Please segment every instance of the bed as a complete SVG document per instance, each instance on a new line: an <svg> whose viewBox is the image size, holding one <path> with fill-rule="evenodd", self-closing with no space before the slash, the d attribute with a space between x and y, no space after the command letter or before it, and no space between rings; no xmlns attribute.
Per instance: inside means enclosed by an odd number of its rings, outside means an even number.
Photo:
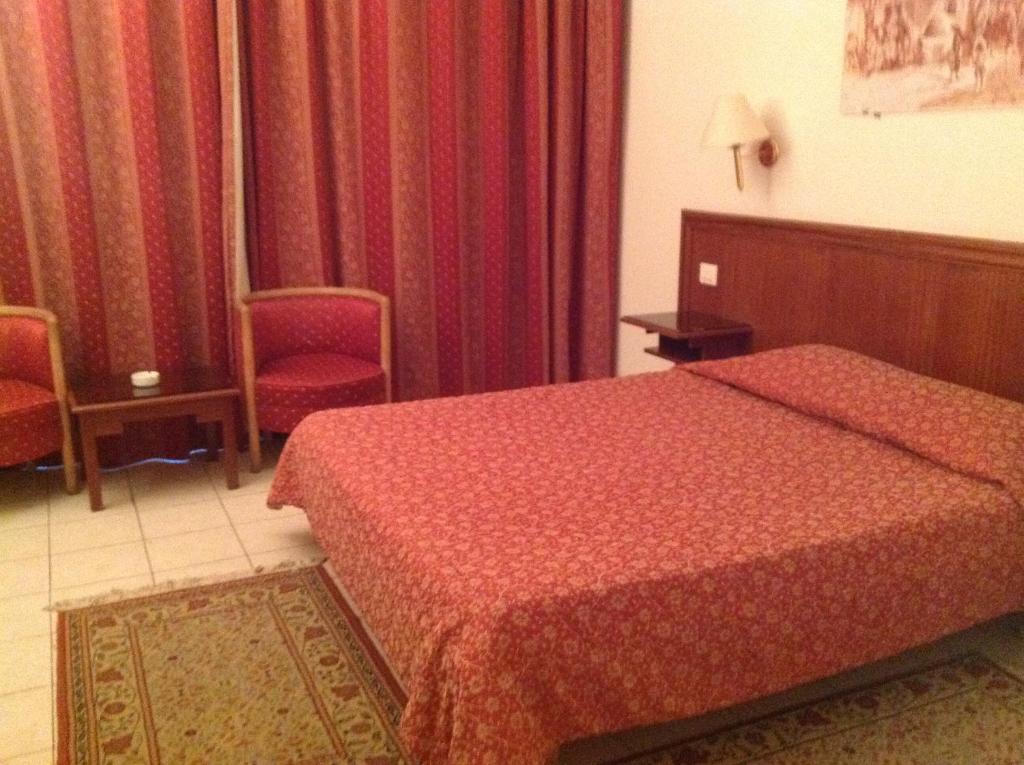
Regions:
<svg viewBox="0 0 1024 765"><path fill-rule="evenodd" d="M885 657L1024 606L1024 246L1013 243L683 211L678 308L728 317L754 326L751 356L626 378L312 415L292 434L281 457L269 502L304 507L316 536L408 697L399 730L413 757L426 765L546 763L562 742L717 709ZM719 265L718 286L703 286L697 277L702 261Z"/></svg>
<svg viewBox="0 0 1024 765"><path fill-rule="evenodd" d="M291 436L280 459L269 502L300 507L409 696L399 731L413 756L423 763L545 763L561 743L604 732L689 716L761 696L880 658L1024 607L1024 405L919 375L830 345L807 345L625 378L310 415Z"/></svg>

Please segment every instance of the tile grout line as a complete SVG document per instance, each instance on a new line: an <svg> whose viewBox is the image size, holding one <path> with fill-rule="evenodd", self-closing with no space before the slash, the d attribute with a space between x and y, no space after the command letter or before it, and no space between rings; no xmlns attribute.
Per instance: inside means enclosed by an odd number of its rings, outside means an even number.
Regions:
<svg viewBox="0 0 1024 765"><path fill-rule="evenodd" d="M223 508L243 550L253 569L257 566L252 561L252 555L262 555L277 552L284 550L306 548L309 544L297 545L287 545L250 553L245 543L238 533L237 526L242 526L277 521L301 515L302 513L293 513L283 514L277 517L236 522L226 510L221 493L217 490L218 500ZM314 537L313 546L319 547ZM241 496L257 496L253 495L239 495Z"/></svg>
<svg viewBox="0 0 1024 765"><path fill-rule="evenodd" d="M52 539L53 533L52 510L52 504L50 498L50 490L51 488L48 482L47 486L46 499L47 510L46 514L47 518L47 577L48 581L47 588L48 602L52 602L53 560L53 543ZM52 642L52 619L51 624L50 637Z"/></svg>
<svg viewBox="0 0 1024 765"><path fill-rule="evenodd" d="M252 565L251 554L238 531L239 527L266 522L282 520L293 513L283 514L279 517L270 517L258 519L237 520L226 510L225 497L217 488L206 464L197 461L197 466L203 469L203 477L207 482L213 496L209 499L170 505L163 505L149 509L141 509L137 503L139 498L130 478L126 477L126 488L128 492L128 499L131 504L130 511L134 516L140 534L139 538L108 542L55 552L51 548L50 555L71 555L88 551L132 544L138 541L143 543L150 572L154 576L157 572L152 563L148 548L148 541L163 540L194 533L225 528L230 528L244 555L230 557L243 557ZM223 522L208 528L154 534L147 531L140 519L147 513L193 506L216 507L223 513ZM53 532L65 525L101 520L92 516L64 524L53 524ZM129 508L117 512L117 517L122 518L128 514ZM260 550L260 554L284 548L274 548L270 550ZM97 581L110 581L121 576ZM240 496L259 496L255 493ZM211 500L216 497L216 504Z"/></svg>
<svg viewBox="0 0 1024 765"><path fill-rule="evenodd" d="M0 649L13 643L24 641L34 641L45 636L47 633L43 631L33 632L35 633L24 634L14 637L0 637Z"/></svg>
<svg viewBox="0 0 1024 765"><path fill-rule="evenodd" d="M190 529L186 531L180 531L173 534L155 535L147 534L141 523L142 514L147 511L141 510L138 506L133 485L129 476L129 487L132 503L134 507L152 578L155 584L156 574L170 570L185 569L190 567L176 567L172 569L165 569L160 572L154 570L148 546L148 542L176 537L199 532L230 528L233 536L243 554L242 556L235 555L211 561L205 561L194 565L198 566L239 557L243 556L251 570L253 565L250 555L241 538L230 515L227 511L220 493L217 489L209 470L210 462L196 460L191 463L200 468L208 486L216 499L216 505L220 509L228 523L207 529ZM209 500L204 500L197 502L183 503L179 505L165 505L158 509L199 505L208 505Z"/></svg>
<svg viewBox="0 0 1024 765"><path fill-rule="evenodd" d="M48 621L49 630L48 637L48 653L50 661L50 668L49 677L50 681L51 747L51 756L56 762L58 743L57 739L58 735L56 713L57 700L56 695L57 688L55 675L57 668L55 661L55 645L54 624L57 617L49 616ZM47 549L48 571L48 593L47 602L52 605L53 599L53 527L51 493L52 481L48 481L46 498L47 506Z"/></svg>
<svg viewBox="0 0 1024 765"><path fill-rule="evenodd" d="M58 553L54 553L54 556L58 557L77 554L100 549L106 549L117 546L129 545L144 541L141 537L140 538L116 542L95 545L67 550Z"/></svg>
<svg viewBox="0 0 1024 765"><path fill-rule="evenodd" d="M242 540L230 514L228 513L221 494L213 483L208 467L204 464L204 472L214 489L218 503L228 520L229 525L251 569L255 568L248 550Z"/></svg>
<svg viewBox="0 0 1024 765"><path fill-rule="evenodd" d="M56 762L56 747L49 749L44 749L36 750L31 752L27 752L14 756L20 759L20 758L31 757L41 754L45 752L50 753L52 758L52 762Z"/></svg>
<svg viewBox="0 0 1024 765"><path fill-rule="evenodd" d="M226 523L206 528L178 531L168 534L157 534L147 533L141 525L140 520L142 513L135 513L136 522L141 533L139 538L94 545L62 551L58 553L51 552L48 556L35 556L18 559L14 562L46 557L51 568L53 555L59 557L86 553L90 551L107 549L117 546L133 545L137 543L143 543L151 573L156 573L149 558L147 542L152 541L160 541L182 536L227 528L231 528L234 536L239 543L245 557L251 559L251 554L258 554L307 545L286 544L282 547L277 547L252 552L248 551L244 541L238 532L238 527L247 527L267 523L275 523L289 518L300 517L301 513L287 513L278 518L253 519L242 521L235 521L224 507L222 501L218 498L218 506L225 515ZM0 601L10 598L32 595L38 593L20 593L22 594L3 597ZM118 576L96 581L101 582L124 578L128 576ZM52 595L52 580L48 585L48 594ZM187 506L169 506L168 509ZM225 560L229 558L224 558L216 560Z"/></svg>
<svg viewBox="0 0 1024 765"><path fill-rule="evenodd" d="M201 578L206 575L189 575L189 572L197 568L211 564L220 563L241 557L243 556L235 556L227 557L181 567L177 567L170 569L165 569L154 573L163 575L173 572L181 572L181 576L177 576L170 580L164 580L163 584L169 581L176 581L182 579L197 578ZM247 555L245 560L249 561Z"/></svg>
<svg viewBox="0 0 1024 765"><path fill-rule="evenodd" d="M134 540L104 544L57 552L55 542L57 534L66 536L74 523L98 519L94 514L86 515L82 519L59 524L54 516L58 509L54 507L58 487L51 476L46 476L37 484L43 493L37 494L37 502L44 506L45 518L42 522L28 526L19 526L18 529L45 528L47 585L37 593L22 593L7 596L13 598L36 596L50 605L61 593L55 586L54 573L59 566L53 557L66 554L71 555L93 549L131 544ZM24 753L29 755L46 752L55 759L58 745L56 684L57 661L54 642L56 631L55 618L51 616L47 621L47 627L35 636L23 636L27 639L36 638L41 641L46 636L48 644L47 648L49 676L41 685L0 694L6 696L15 693L34 691L39 693L48 692L50 711L51 743L49 748ZM245 525L245 521L238 523L226 509L225 495L218 491L208 466L204 466L203 472L217 499L216 506L220 508L244 556L231 556L245 561L251 573L254 568L253 558L239 534L238 526ZM134 516L147 561L149 583L155 584L157 573L154 569L148 548L149 538L141 522L142 511L137 503L139 497L130 476L126 474L125 481L130 509ZM161 572L174 578L187 577L192 566ZM101 587L128 577L118 576L87 584ZM204 563L215 563L230 559L219 557L217 561L204 561ZM170 534L152 538L159 539L177 536ZM74 584L66 589L75 589ZM260 553L273 553L269 550ZM253 519L249 523L260 521Z"/></svg>
<svg viewBox="0 0 1024 765"><path fill-rule="evenodd" d="M59 556L73 554L98 549L104 549L116 546L127 545L150 540L166 539L187 534L224 528L228 524L200 529L191 529L187 531L179 531L169 534L147 534L141 524L140 516L146 511L134 513L141 534L140 538L106 543L68 550L55 554ZM160 509L174 509L189 506L187 505L169 506ZM128 514L125 510L124 515ZM25 560L30 558L18 559Z"/></svg>
<svg viewBox="0 0 1024 765"><path fill-rule="evenodd" d="M57 592L64 590L77 589L94 585L108 584L125 579L133 579L147 575L146 572L134 575L120 576L87 582L79 585L74 585L64 588L58 588ZM92 597L92 595L64 597L58 602L69 600L75 600ZM99 595L105 594L105 592L95 593ZM152 571L150 571L149 575L152 580ZM112 590L117 590L121 588L113 587ZM128 586L128 589L134 589L135 587ZM154 584L151 580L149 584Z"/></svg>
<svg viewBox="0 0 1024 765"><path fill-rule="evenodd" d="M225 507L219 492L210 474L209 465L214 464L204 457L202 461L197 460L192 464L197 464L201 469L204 476L217 501L217 503L228 522L228 526L231 530L250 568L254 568L251 559L237 531L234 526L233 522ZM218 559L214 561L205 561L194 566L204 565L208 563L216 563L225 560L229 560L239 556L230 556L232 557ZM213 529L201 529L197 530L191 529L181 534L185 534L211 530ZM166 539L177 535L178 534L161 537L152 537L155 539L161 538ZM154 576L154 584L156 572L153 572ZM222 526L214 528L225 528ZM178 570L176 569L166 569L169 570Z"/></svg>
<svg viewBox="0 0 1024 765"><path fill-rule="evenodd" d="M135 500L135 494L130 475L126 475L130 501L133 509L134 515L139 532L144 552L147 562L150 584L155 584L155 577L148 547L144 531L142 525L138 507Z"/></svg>
<svg viewBox="0 0 1024 765"><path fill-rule="evenodd" d="M51 688L52 684L52 677L50 682L45 684L35 685L30 687L20 688L16 690L0 693L0 699L19 694Z"/></svg>
<svg viewBox="0 0 1024 765"><path fill-rule="evenodd" d="M49 558L49 552L42 555L30 555L21 557L9 558L3 558L1 562L6 564L15 563L19 563L32 560L45 558ZM8 596L0 596L0 600L1 600ZM49 551L49 545L47 538L47 547Z"/></svg>

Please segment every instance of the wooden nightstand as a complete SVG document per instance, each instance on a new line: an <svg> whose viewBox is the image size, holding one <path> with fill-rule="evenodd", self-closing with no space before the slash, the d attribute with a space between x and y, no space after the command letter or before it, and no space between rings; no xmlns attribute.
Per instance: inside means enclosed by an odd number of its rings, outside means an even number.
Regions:
<svg viewBox="0 0 1024 765"><path fill-rule="evenodd" d="M657 333L659 337L658 346L645 349L647 353L677 363L724 358L748 353L753 329L752 325L698 312L675 313L667 312L627 316L621 318L622 322L641 327L649 333Z"/></svg>
<svg viewBox="0 0 1024 765"><path fill-rule="evenodd" d="M239 395L234 380L223 372L205 368L176 373L162 372L159 386L141 389L133 387L128 374L73 383L69 391L69 402L72 413L78 418L86 480L89 492L91 509L96 512L103 508L97 445L97 437L122 434L126 423L194 415L196 422L207 424L208 456L212 458L217 453L215 426L219 422L222 428L224 470L228 489L238 488L237 447L235 428L235 402Z"/></svg>

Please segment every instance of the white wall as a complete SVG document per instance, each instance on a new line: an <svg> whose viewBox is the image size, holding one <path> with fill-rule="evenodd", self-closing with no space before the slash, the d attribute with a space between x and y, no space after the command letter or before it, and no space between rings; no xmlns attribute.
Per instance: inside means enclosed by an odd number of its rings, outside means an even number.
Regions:
<svg viewBox="0 0 1024 765"><path fill-rule="evenodd" d="M839 108L846 0L632 0L631 9L626 105L620 310L623 315L676 308L680 209L687 208L1024 241L1024 109L886 115L880 118L841 116ZM779 163L768 172L751 157L745 162L747 189L736 191L729 150L701 149L701 133L719 94L743 92L768 123L783 149ZM667 364L641 352L653 340L637 328L620 325L619 372L625 374L664 368Z"/></svg>

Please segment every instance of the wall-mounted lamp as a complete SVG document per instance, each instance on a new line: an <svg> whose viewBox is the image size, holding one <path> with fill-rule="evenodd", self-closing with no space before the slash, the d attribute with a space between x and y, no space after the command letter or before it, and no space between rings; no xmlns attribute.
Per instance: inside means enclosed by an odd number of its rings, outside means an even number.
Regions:
<svg viewBox="0 0 1024 765"><path fill-rule="evenodd" d="M742 190L744 186L740 151L743 146L750 143L759 142L758 156L762 165L769 168L777 161L779 154L778 146L771 137L766 125L755 113L744 96L739 94L720 97L703 135L702 145L706 147L730 147L733 151L737 188Z"/></svg>

